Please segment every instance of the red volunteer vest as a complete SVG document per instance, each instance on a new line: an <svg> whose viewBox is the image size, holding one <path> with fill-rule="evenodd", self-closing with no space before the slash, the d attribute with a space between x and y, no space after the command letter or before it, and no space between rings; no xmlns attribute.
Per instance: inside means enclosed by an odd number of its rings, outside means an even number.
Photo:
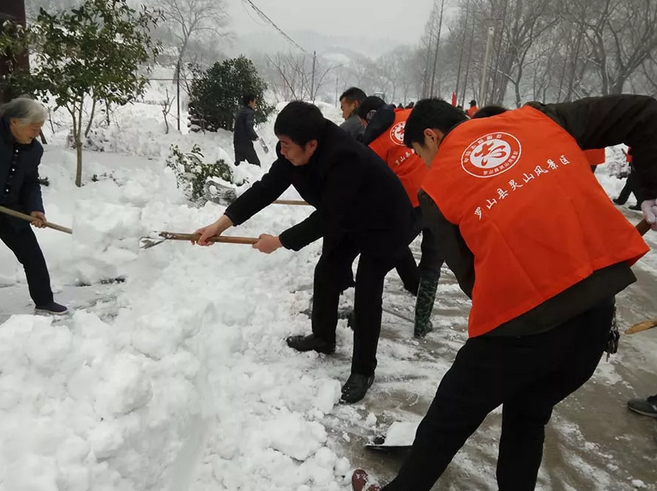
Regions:
<svg viewBox="0 0 657 491"><path fill-rule="evenodd" d="M596 149L584 150L584 154L585 154L589 164L593 166L604 164L606 160L605 149L604 148L600 149Z"/></svg>
<svg viewBox="0 0 657 491"><path fill-rule="evenodd" d="M404 146L404 128L407 120L412 110L398 109L395 113L395 120L391 127L369 144L370 148L382 158L398 177L402 183L414 207L419 207L418 193L424 179L429 170L417 154L410 149Z"/></svg>
<svg viewBox="0 0 657 491"><path fill-rule="evenodd" d="M458 126L446 136L422 186L450 222L456 224L474 256L475 278L469 322L469 337L479 336L529 311L591 275L594 271L625 261L632 264L647 252L648 248L638 232L614 206L592 173L586 157L572 136L541 112L527 106L495 117L468 121Z"/></svg>

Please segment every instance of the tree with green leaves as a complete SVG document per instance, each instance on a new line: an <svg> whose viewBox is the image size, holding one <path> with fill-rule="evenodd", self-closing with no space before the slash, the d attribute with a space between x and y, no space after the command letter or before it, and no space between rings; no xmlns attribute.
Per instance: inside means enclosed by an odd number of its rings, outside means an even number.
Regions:
<svg viewBox="0 0 657 491"><path fill-rule="evenodd" d="M221 128L229 131L233 130L235 115L240 106L243 95L247 93L255 95L257 100L255 123L264 123L274 108L265 104L264 95L268 85L260 78L253 62L243 56L239 57L216 63L206 71L202 71L197 68L193 70L194 77L190 87L190 94L189 111L192 127L206 131L216 131Z"/></svg>
<svg viewBox="0 0 657 491"><path fill-rule="evenodd" d="M142 95L148 80L139 70L148 75L150 68L145 65L159 53L159 44L151 39L151 32L158 20L157 14L144 7L137 10L130 7L127 0L84 0L80 7L51 13L41 8L33 23L18 36L0 38L0 51L21 52L28 45L35 58L35 63L29 74L19 73L1 82L20 87L21 91L44 98L52 97L58 108L65 108L71 116L73 125L72 136L77 155L76 185L81 187L82 173L82 142L90 130L96 107L101 102L107 105L126 105Z"/></svg>

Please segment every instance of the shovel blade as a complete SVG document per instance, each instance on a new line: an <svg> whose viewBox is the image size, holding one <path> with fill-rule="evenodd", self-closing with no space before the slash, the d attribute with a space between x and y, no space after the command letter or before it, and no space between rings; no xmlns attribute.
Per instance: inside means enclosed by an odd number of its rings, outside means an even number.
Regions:
<svg viewBox="0 0 657 491"><path fill-rule="evenodd" d="M167 240L166 238L158 237L142 237L141 239L140 237L139 245L140 249L148 249L156 246Z"/></svg>

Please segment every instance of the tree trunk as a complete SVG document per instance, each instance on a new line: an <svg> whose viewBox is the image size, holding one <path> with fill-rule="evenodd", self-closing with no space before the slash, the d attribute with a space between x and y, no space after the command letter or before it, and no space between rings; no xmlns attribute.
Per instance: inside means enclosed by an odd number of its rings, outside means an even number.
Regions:
<svg viewBox="0 0 657 491"><path fill-rule="evenodd" d="M81 187L82 169L82 144L78 136L75 137L76 155L77 159L76 174L75 183L77 187Z"/></svg>

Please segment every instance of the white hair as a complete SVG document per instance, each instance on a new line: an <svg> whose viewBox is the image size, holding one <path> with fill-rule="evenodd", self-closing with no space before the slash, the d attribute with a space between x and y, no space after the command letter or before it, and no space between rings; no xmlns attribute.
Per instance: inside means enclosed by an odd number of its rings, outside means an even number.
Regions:
<svg viewBox="0 0 657 491"><path fill-rule="evenodd" d="M0 108L0 116L9 121L13 119L18 119L21 126L44 123L47 118L48 113L45 107L40 103L28 97L19 97L7 103Z"/></svg>

